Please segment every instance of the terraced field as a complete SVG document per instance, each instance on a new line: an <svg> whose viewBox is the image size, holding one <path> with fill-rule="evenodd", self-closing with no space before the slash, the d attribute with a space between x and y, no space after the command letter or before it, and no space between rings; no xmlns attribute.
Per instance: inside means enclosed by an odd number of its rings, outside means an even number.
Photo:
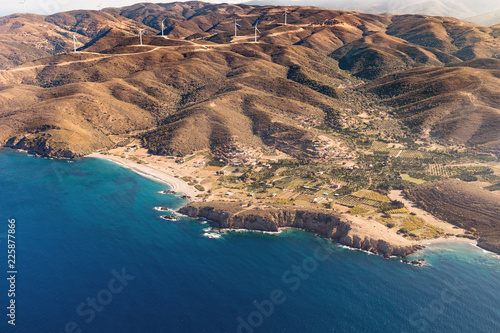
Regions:
<svg viewBox="0 0 500 333"><path fill-rule="evenodd" d="M438 164L430 164L427 171L429 174L433 176L448 177L450 176L447 166Z"/></svg>
<svg viewBox="0 0 500 333"><path fill-rule="evenodd" d="M379 202L379 203L386 202L390 202L391 200L385 195L377 192L366 190L362 190L352 194L355 196L359 198L363 198Z"/></svg>
<svg viewBox="0 0 500 333"><path fill-rule="evenodd" d="M431 153L419 151L417 150L413 150L407 149L409 150L403 150L401 154L398 156L401 158L423 159L427 159L432 158L433 155Z"/></svg>
<svg viewBox="0 0 500 333"><path fill-rule="evenodd" d="M372 144L371 149L373 151L388 151L389 149L387 144L383 142L378 141L374 141Z"/></svg>
<svg viewBox="0 0 500 333"><path fill-rule="evenodd" d="M374 200L366 198L362 198L352 195L347 195L345 196L339 197L336 201L337 203L351 208L356 206L365 205L370 206L375 208L376 207L380 206L381 202L379 201Z"/></svg>

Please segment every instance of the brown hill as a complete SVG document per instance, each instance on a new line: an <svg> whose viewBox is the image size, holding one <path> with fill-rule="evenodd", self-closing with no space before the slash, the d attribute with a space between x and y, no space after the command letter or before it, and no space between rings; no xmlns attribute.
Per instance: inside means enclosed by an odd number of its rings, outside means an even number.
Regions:
<svg viewBox="0 0 500 333"><path fill-rule="evenodd" d="M447 17L434 17L419 15L394 15L387 29L387 34L395 36L417 45L434 48L464 60L469 60L475 58L499 57L499 43L498 38L493 35L494 28L482 26Z"/></svg>
<svg viewBox="0 0 500 333"><path fill-rule="evenodd" d="M140 131L145 142L154 153L183 154L196 150L209 148L215 151L228 145L274 146L294 156L311 157L306 148L318 134L314 126L345 127L360 121L354 114L371 111L380 100L409 126L416 136L438 138L441 142L465 143L489 150L498 148L498 67L498 27L482 27L454 19L416 15L374 15L310 7L289 7L288 26L283 25L283 7L185 2L164 4L145 3L121 8L110 8L100 11L74 11L47 16L27 15L12 15L0 19L1 66L18 68L0 72L0 141L50 154L77 155L113 145L109 135ZM67 53L72 47L72 33L77 32L79 53ZM145 27L143 47L138 45L137 30ZM259 21L258 43L254 43L253 25ZM161 38L160 26L165 18L167 38ZM236 17L241 27L235 38L233 25ZM363 79L377 79L365 86L353 75Z"/></svg>
<svg viewBox="0 0 500 333"><path fill-rule="evenodd" d="M0 18L0 68L5 69L48 56L73 50L73 35L76 31L78 48L87 47L104 37L110 38L114 37L137 36L138 27L147 28L150 34L154 30L137 22L105 12L80 10L55 14L48 16L29 14L15 14ZM113 47L114 43L108 44L106 49Z"/></svg>
<svg viewBox="0 0 500 333"><path fill-rule="evenodd" d="M476 60L464 63L472 67L427 68L415 69L382 78L374 81L367 86L368 91L376 93L384 99L387 104L395 107L395 115L403 119L405 123L423 138L430 136L439 139L443 142L474 145L497 151L500 143L500 117L498 88L500 83L500 72L496 69L500 60Z"/></svg>
<svg viewBox="0 0 500 333"><path fill-rule="evenodd" d="M35 149L41 152L66 155L68 151L83 154L111 144L106 136L160 126L155 130L144 135L145 143L156 153L182 154L197 150L209 148L213 150L225 145L236 143L254 146L276 145L293 155L304 155L301 146L310 143L316 134L301 121L293 119L299 117L322 124L341 102L337 101L336 86L347 79L332 59L303 47L277 46L262 44L238 44L208 51L196 51L199 46L170 46L148 49L142 53L104 56L89 55L67 62L73 55L57 56L41 61L39 67L13 72L3 80L4 88L0 94L2 109L2 140L7 140L8 144ZM10 85L17 80L30 85ZM15 95L31 98L16 98L20 103L12 102ZM59 65L42 65L56 61Z"/></svg>
<svg viewBox="0 0 500 333"><path fill-rule="evenodd" d="M439 66L443 66L444 64L460 62L458 58L447 54L436 49L418 46L396 37L390 36L383 33L375 33L361 38L338 49L332 53L333 58L339 59L340 68L350 70L356 76L368 79L373 79L391 73L422 65Z"/></svg>
<svg viewBox="0 0 500 333"><path fill-rule="evenodd" d="M444 220L461 227L468 229L475 229L480 237L478 245L488 250L500 253L500 196L494 195L487 191L465 182L454 180L448 180L439 182L424 184L410 190L408 194L411 200L419 203L423 208Z"/></svg>

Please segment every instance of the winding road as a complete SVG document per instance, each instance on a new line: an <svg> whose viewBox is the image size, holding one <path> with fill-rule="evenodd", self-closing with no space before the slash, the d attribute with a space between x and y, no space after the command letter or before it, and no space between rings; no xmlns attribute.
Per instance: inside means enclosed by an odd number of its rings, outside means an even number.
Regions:
<svg viewBox="0 0 500 333"><path fill-rule="evenodd" d="M0 70L0 73L17 72L41 68L49 66L54 66L56 67L69 65L79 63L85 63L109 58L139 55L154 52L160 49L183 47L179 45L173 46L158 46L146 51L131 53L109 54L104 54L96 52L78 51L77 54L88 54L100 56L99 57L88 59L69 61L53 64L46 64L15 68L4 70ZM159 38L163 38L168 40L181 41L196 47L200 47L199 51L208 50L212 47L214 48L221 47L244 42L249 39L253 39L253 35L249 36L239 36L233 39L232 43L224 44L200 44L190 40L168 38L168 36L154 36ZM304 28L300 27L298 28L299 29L273 33L266 36L274 36L301 31ZM150 45L131 45L138 47L154 47Z"/></svg>

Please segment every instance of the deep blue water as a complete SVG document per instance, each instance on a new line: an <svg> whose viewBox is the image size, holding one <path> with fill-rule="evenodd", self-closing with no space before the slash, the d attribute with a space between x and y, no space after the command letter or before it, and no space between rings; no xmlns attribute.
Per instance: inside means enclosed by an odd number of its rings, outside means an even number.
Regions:
<svg viewBox="0 0 500 333"><path fill-rule="evenodd" d="M8 284L5 278L0 280L1 319L0 332L116 332L239 332L261 332L500 332L500 258L466 244L454 244L426 249L417 256L427 258L431 266L419 268L401 264L398 259L388 260L358 251L349 250L301 231L287 231L278 236L255 233L230 233L217 240L203 236L207 225L195 220L184 218L177 222L162 221L154 206L180 207L183 203L177 196L156 194L167 186L137 175L110 162L93 159L84 159L72 162L34 158L12 150L0 150L0 269L7 278L7 226L9 217L16 219L16 327L7 324Z"/></svg>

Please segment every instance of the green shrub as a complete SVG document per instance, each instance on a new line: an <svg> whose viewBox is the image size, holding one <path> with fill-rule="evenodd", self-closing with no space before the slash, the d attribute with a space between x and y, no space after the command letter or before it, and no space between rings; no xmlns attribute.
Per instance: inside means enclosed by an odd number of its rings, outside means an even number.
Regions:
<svg viewBox="0 0 500 333"><path fill-rule="evenodd" d="M367 212L368 212L368 210L362 207L358 206L356 206L352 207L349 211L350 214L363 214Z"/></svg>
<svg viewBox="0 0 500 333"><path fill-rule="evenodd" d="M207 164L207 165L212 166L222 167L226 165L226 162L225 161L221 161L218 159L214 159L210 160Z"/></svg>
<svg viewBox="0 0 500 333"><path fill-rule="evenodd" d="M382 202L379 207L382 212L390 211L391 210L400 209L405 207L403 202L396 200L394 200L390 202Z"/></svg>
<svg viewBox="0 0 500 333"><path fill-rule="evenodd" d="M205 189L202 185L198 184L194 186L198 191L205 191Z"/></svg>

